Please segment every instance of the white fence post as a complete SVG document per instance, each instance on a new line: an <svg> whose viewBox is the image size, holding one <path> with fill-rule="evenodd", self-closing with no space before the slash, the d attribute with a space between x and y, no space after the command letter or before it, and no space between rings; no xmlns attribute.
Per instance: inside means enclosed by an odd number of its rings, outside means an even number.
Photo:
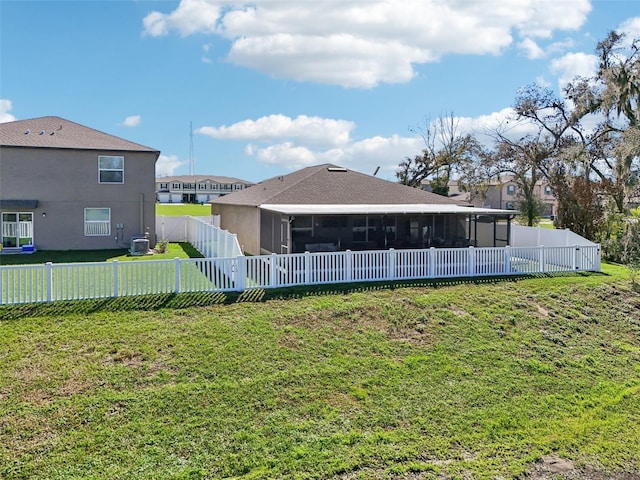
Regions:
<svg viewBox="0 0 640 480"><path fill-rule="evenodd" d="M396 275L395 276L396 266L396 253L394 248L390 248L388 251L389 260L388 263L388 271L387 275L388 279L393 280L395 279Z"/></svg>
<svg viewBox="0 0 640 480"><path fill-rule="evenodd" d="M272 288L277 286L277 282L276 257L276 253L272 253L270 257L270 285Z"/></svg>
<svg viewBox="0 0 640 480"><path fill-rule="evenodd" d="M237 240L237 234L231 234L232 240L233 238L232 244L236 245L240 245L239 244ZM240 250L240 253L242 253L242 250Z"/></svg>
<svg viewBox="0 0 640 480"><path fill-rule="evenodd" d="M180 259L177 257L174 258L175 274L175 290L174 288L175 293L179 293L181 290L181 276Z"/></svg>
<svg viewBox="0 0 640 480"><path fill-rule="evenodd" d="M246 289L246 281L247 275L246 276L247 267L246 269L247 261L247 257L241 256L237 256L236 259L235 286L235 290L240 292Z"/></svg>
<svg viewBox="0 0 640 480"><path fill-rule="evenodd" d="M467 263L468 275L471 276L475 276L475 250L474 246L469 246L467 250Z"/></svg>
<svg viewBox="0 0 640 480"><path fill-rule="evenodd" d="M504 247L504 273L507 274L511 272L511 257L510 246L508 245Z"/></svg>
<svg viewBox="0 0 640 480"><path fill-rule="evenodd" d="M539 250L539 273L545 273L545 247L542 245L540 245Z"/></svg>
<svg viewBox="0 0 640 480"><path fill-rule="evenodd" d="M46 262L45 265L46 287L46 300L51 303L53 296L53 268L52 262Z"/></svg>
<svg viewBox="0 0 640 480"><path fill-rule="evenodd" d="M353 252L350 250L346 250L345 255L345 266L346 272L345 279L348 283L349 282L353 281Z"/></svg>
<svg viewBox="0 0 640 480"><path fill-rule="evenodd" d="M113 263L113 296L118 298L119 294L119 265L118 260L115 260L111 263Z"/></svg>
<svg viewBox="0 0 640 480"><path fill-rule="evenodd" d="M304 285L308 285L311 284L311 255L309 251L304 252Z"/></svg>
<svg viewBox="0 0 640 480"><path fill-rule="evenodd" d="M435 247L431 247L429 250L429 267L428 272L429 272L428 276L431 278L435 278Z"/></svg>

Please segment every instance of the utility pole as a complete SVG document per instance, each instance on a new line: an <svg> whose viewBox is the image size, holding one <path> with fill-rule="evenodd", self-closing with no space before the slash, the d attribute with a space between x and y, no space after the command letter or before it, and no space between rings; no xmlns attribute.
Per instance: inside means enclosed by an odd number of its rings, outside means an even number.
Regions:
<svg viewBox="0 0 640 480"><path fill-rule="evenodd" d="M190 140L189 161L189 175L194 175L194 167L193 146L193 138L192 123L190 120Z"/></svg>

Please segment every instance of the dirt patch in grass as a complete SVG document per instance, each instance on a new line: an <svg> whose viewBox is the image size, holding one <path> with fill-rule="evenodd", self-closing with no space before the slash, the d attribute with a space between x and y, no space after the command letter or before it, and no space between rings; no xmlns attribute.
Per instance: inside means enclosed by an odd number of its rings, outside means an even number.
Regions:
<svg viewBox="0 0 640 480"><path fill-rule="evenodd" d="M640 472L607 472L592 466L588 466L576 465L573 461L554 455L548 455L543 457L533 464L530 471L522 478L530 480L636 480L640 479Z"/></svg>

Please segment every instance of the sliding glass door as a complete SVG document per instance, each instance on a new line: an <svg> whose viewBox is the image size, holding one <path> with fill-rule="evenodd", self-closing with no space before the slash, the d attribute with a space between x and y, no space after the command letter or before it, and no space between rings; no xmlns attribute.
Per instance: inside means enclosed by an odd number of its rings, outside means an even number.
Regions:
<svg viewBox="0 0 640 480"><path fill-rule="evenodd" d="M13 212L3 212L1 221L2 243L3 248L16 248L33 244L33 213Z"/></svg>

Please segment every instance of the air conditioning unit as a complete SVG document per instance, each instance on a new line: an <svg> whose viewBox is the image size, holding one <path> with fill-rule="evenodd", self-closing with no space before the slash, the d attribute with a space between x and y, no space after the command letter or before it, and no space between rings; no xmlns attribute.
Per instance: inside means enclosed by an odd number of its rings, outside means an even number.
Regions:
<svg viewBox="0 0 640 480"><path fill-rule="evenodd" d="M145 238L139 238L133 240L131 245L131 249L130 251L132 255L145 255L149 253L149 240Z"/></svg>

